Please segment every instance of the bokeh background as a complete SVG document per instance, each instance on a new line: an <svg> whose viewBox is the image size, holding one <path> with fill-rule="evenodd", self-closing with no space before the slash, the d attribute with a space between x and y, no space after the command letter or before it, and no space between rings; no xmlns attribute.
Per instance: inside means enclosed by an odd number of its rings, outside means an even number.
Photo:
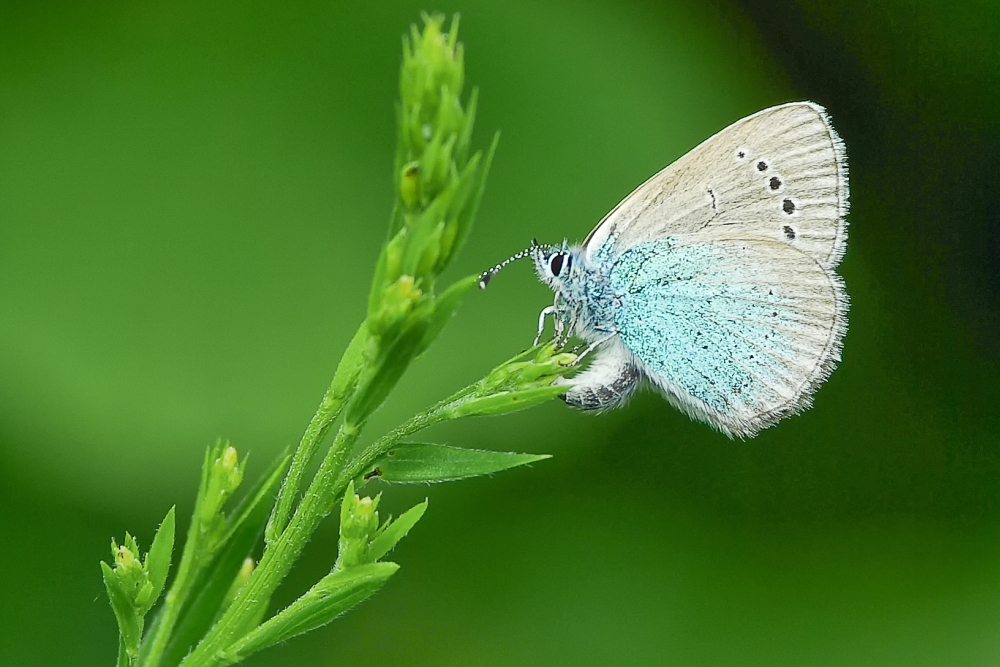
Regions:
<svg viewBox="0 0 1000 667"><path fill-rule="evenodd" d="M190 513L203 448L221 435L248 452L257 471L282 447L296 442L365 308L367 285L392 204L393 115L401 35L424 8L461 12L469 80L480 87L479 144L500 128L503 136L476 227L451 276L475 273L523 247L530 238L577 241L636 184L722 127L765 106L806 98L827 106L849 149L853 200L849 249L842 269L853 301L843 363L817 395L815 408L747 442L734 442L688 420L651 394L597 419L555 402L511 417L450 424L428 434L441 443L556 454L553 460L491 478L448 485L388 490L383 507L397 512L429 494L430 512L392 556L403 568L381 594L329 627L254 657L249 665L997 665L1000 661L1000 5L993 0L737 0L465 2L434 7L406 2L3 2L0 6L0 665L112 665L118 639L96 562L108 556L109 537L131 530L145 546L169 505ZM469 299L443 337L413 368L370 426L374 436L527 346L549 294L521 264ZM275 602L283 605L329 569L334 556L336 530L323 528Z"/></svg>

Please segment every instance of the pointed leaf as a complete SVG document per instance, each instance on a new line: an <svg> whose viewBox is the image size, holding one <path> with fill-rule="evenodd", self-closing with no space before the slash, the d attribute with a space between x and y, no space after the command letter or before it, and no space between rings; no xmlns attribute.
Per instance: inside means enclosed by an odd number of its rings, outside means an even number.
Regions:
<svg viewBox="0 0 1000 667"><path fill-rule="evenodd" d="M521 454L459 448L445 445L408 443L398 446L376 461L372 469L366 477L376 477L389 482L409 483L449 481L488 474L550 458L548 455Z"/></svg>
<svg viewBox="0 0 1000 667"><path fill-rule="evenodd" d="M295 602L256 628L232 645L226 652L228 661L240 660L259 650L322 626L369 597L382 587L399 567L394 563L374 563L348 568L327 575Z"/></svg>
<svg viewBox="0 0 1000 667"><path fill-rule="evenodd" d="M144 606L146 612L151 607L162 591L169 571L175 534L175 507L171 507L161 524L155 535L151 546L144 563L148 573L150 583L152 587L152 594L150 599Z"/></svg>
<svg viewBox="0 0 1000 667"><path fill-rule="evenodd" d="M470 145L472 132L475 122L478 100L478 88L474 87L471 92L469 99L466 106L464 124L459 137L456 152L456 160L460 163L464 162Z"/></svg>
<svg viewBox="0 0 1000 667"><path fill-rule="evenodd" d="M119 627L121 638L129 658L134 658L137 654L142 632L142 619L137 613L130 600L127 592L110 566L101 560L102 573L108 596Z"/></svg>
<svg viewBox="0 0 1000 667"><path fill-rule="evenodd" d="M415 317L413 323L404 331L398 337L381 356L375 369L359 383L359 388L346 409L345 420L355 424L363 423L382 403L398 382L410 363L417 354L425 338L428 325L425 318Z"/></svg>
<svg viewBox="0 0 1000 667"><path fill-rule="evenodd" d="M373 561L377 561L391 551L400 540L406 535L423 515L427 507L427 499L425 501L411 508L389 524L369 545L368 557Z"/></svg>
<svg viewBox="0 0 1000 667"><path fill-rule="evenodd" d="M384 291L387 281L386 277L388 273L388 261L387 253L389 252L387 247L384 245L377 259L369 296L368 310L369 314L373 314L377 312L381 301L382 292Z"/></svg>
<svg viewBox="0 0 1000 667"><path fill-rule="evenodd" d="M451 183L414 219L408 230L408 236L404 253L402 259L401 269L403 274L421 277L417 272L418 263L427 245L439 224L445 219L451 199L458 184Z"/></svg>
<svg viewBox="0 0 1000 667"><path fill-rule="evenodd" d="M480 180L479 166L482 159L482 151L477 151L462 169L458 176L458 183L451 201L449 211L450 216L460 216L468 203L470 198L476 193Z"/></svg>
<svg viewBox="0 0 1000 667"><path fill-rule="evenodd" d="M460 250L468 236L484 192L486 181L499 140L499 131L494 137L478 172L478 185L471 199L463 209L459 217L459 233L451 251L452 256Z"/></svg>
<svg viewBox="0 0 1000 667"><path fill-rule="evenodd" d="M126 531L124 543L128 550L134 555L136 559L140 559L140 550L136 541L134 537L130 533Z"/></svg>
<svg viewBox="0 0 1000 667"><path fill-rule="evenodd" d="M438 336L451 319L459 306L471 290L478 285L479 279L478 275L472 275L457 281L451 285L435 299L433 311L429 319L429 325L420 346L418 354L420 354L428 348Z"/></svg>

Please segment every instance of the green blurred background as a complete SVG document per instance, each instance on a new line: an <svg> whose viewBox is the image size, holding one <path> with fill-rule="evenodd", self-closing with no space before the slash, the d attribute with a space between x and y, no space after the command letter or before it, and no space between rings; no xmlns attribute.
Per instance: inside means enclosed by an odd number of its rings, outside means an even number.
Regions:
<svg viewBox="0 0 1000 667"><path fill-rule="evenodd" d="M131 530L145 546L169 505L190 513L203 448L222 435L249 452L258 472L281 447L296 442L365 309L367 285L392 204L393 112L402 34L423 8L461 12L469 81L480 87L479 145L501 128L501 143L476 227L451 276L477 272L523 247L529 239L578 241L635 184L730 122L769 105L808 98L827 106L849 149L853 201L849 250L842 268L853 301L843 363L817 395L815 408L747 442L733 442L682 416L652 394L596 419L556 402L511 417L451 424L431 434L441 443L556 454L553 460L490 479L389 491L383 505L395 512L430 494L430 511L392 557L403 567L383 593L331 626L250 659L249 665L995 665L1000 663L1000 106L1000 6L994 0L776 1L467 2L437 7L409 3L1 1L0 15L0 665L110 665L118 639L98 569L111 537ZM522 264L473 297L371 423L376 435L527 346L549 295ZM332 523L317 536L276 602L284 605L331 567L337 539Z"/></svg>

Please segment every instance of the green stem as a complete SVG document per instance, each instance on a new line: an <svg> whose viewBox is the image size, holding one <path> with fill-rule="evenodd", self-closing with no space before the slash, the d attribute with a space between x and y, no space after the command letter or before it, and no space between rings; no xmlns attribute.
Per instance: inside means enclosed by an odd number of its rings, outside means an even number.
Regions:
<svg viewBox="0 0 1000 667"><path fill-rule="evenodd" d="M116 667L131 667L132 662L128 655L124 638L120 636L119 648L117 658Z"/></svg>
<svg viewBox="0 0 1000 667"><path fill-rule="evenodd" d="M181 663L181 667L219 667L230 663L227 650L249 630L246 619L251 617L259 601L268 599L289 571L320 522L331 512L350 481L363 473L364 469L404 437L450 418L455 404L476 391L475 384L461 390L414 417L373 443L347 465L347 457L363 426L345 422L341 427L332 445L286 529L274 539L247 583L227 610L192 653Z"/></svg>
<svg viewBox="0 0 1000 667"><path fill-rule="evenodd" d="M294 454L288 471L276 498L274 508L265 529L265 544L270 546L286 527L301 480L319 445L329 431L344 405L342 397L334 395L332 385L324 394L321 404L311 420Z"/></svg>
<svg viewBox="0 0 1000 667"><path fill-rule="evenodd" d="M266 551L247 583L211 630L181 664L184 667L214 667L230 663L223 652L249 630L260 603L269 599L295 562L319 524L335 507L338 495L335 489L335 483L344 467L347 457L363 426L345 422L342 426L285 530L280 533Z"/></svg>
<svg viewBox="0 0 1000 667"><path fill-rule="evenodd" d="M206 482L204 477L209 465L207 458L203 468L203 477L195 505L195 510L189 527L176 577L165 597L163 606L155 624L155 630L149 641L149 649L142 661L143 667L158 667L182 608L190 592L196 574L202 563L202 539L203 535L200 509L204 500Z"/></svg>
<svg viewBox="0 0 1000 667"><path fill-rule="evenodd" d="M357 480L373 464L403 438L436 424L454 418L452 407L478 390L478 382L459 391L412 418L383 436L367 447L347 465L338 478L334 486L336 492L339 496L351 480Z"/></svg>
<svg viewBox="0 0 1000 667"><path fill-rule="evenodd" d="M265 529L265 544L269 547L285 529L295 501L295 497L304 475L318 447L338 417L357 385L363 352L368 340L367 327L363 322L342 357L336 373L319 406L303 435L275 501L274 508Z"/></svg>

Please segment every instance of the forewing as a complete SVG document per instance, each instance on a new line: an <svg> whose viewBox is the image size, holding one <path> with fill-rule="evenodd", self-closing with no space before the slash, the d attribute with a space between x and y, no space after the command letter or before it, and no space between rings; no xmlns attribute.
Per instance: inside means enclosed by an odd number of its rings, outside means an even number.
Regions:
<svg viewBox="0 0 1000 667"><path fill-rule="evenodd" d="M757 236L772 239L802 251L827 270L837 267L845 251L848 198L847 166L844 148L822 107L809 102L797 102L769 108L737 122L713 136L644 183L617 206L593 231L584 244L588 258L592 258L610 241L613 246L613 254L652 239L690 234L712 229L720 236L737 237Z"/></svg>
<svg viewBox="0 0 1000 667"><path fill-rule="evenodd" d="M638 365L675 405L692 416L707 421L728 434L744 438L809 405L811 394L828 376L840 358L841 341L846 329L847 296L840 278L814 258L776 239L722 240L705 233L644 243L623 253L612 269L612 283L622 296L616 323L622 343L634 354Z"/></svg>

